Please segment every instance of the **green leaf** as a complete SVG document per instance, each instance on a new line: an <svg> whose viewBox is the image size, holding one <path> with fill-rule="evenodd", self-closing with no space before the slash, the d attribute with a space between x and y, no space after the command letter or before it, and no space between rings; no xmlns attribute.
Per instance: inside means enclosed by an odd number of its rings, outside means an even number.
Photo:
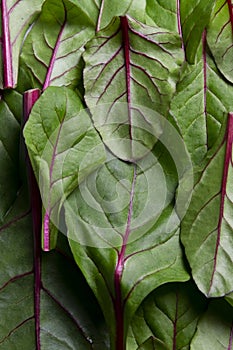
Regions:
<svg viewBox="0 0 233 350"><path fill-rule="evenodd" d="M0 88L12 88L16 86L17 82L19 63L18 64L21 46L26 32L40 10L44 0L2 0L1 3L1 47L0 64L1 68L0 77Z"/></svg>
<svg viewBox="0 0 233 350"><path fill-rule="evenodd" d="M178 34L182 34L179 31L180 14L180 10L179 1L175 0L169 0L171 1L163 0L147 0L146 5L146 11L148 15L153 20L153 24L162 28L165 28L173 32L177 32Z"/></svg>
<svg viewBox="0 0 233 350"><path fill-rule="evenodd" d="M207 38L210 49L218 68L227 80L233 83L232 62L232 56L233 48L232 44L233 40L232 36L233 26L232 5L230 0L216 0L216 4L212 18L210 23L208 27L208 33Z"/></svg>
<svg viewBox="0 0 233 350"><path fill-rule="evenodd" d="M43 203L45 208L43 246L45 250L50 249L50 241L48 235L50 230L48 226L50 220L57 227L59 227L59 213L63 201L75 188L89 174L105 160L105 152L98 135L91 125L91 121L88 113L84 110L81 102L76 93L67 88L49 87L43 94L34 106L24 130L24 134L28 150L31 160L39 185ZM89 149L93 149L93 153L89 153L89 158L84 155Z"/></svg>
<svg viewBox="0 0 233 350"><path fill-rule="evenodd" d="M173 160L165 148L157 144L153 152L134 165L123 162L109 154L109 157L105 164L88 177L68 198L64 203L66 221L70 243L74 257L77 263L95 294L101 306L110 330L112 349L120 348L126 339L127 331L132 316L142 301L152 290L160 285L169 281L186 281L189 277L183 264L182 252L179 242L178 224L172 203L177 186L177 177ZM160 186L156 186L159 182Z"/></svg>
<svg viewBox="0 0 233 350"><path fill-rule="evenodd" d="M192 274L199 288L205 295L214 297L225 295L233 290L232 267L233 260L232 223L231 215L232 205L232 195L231 184L233 179L232 158L232 141L233 119L232 113L230 113L228 119L228 124L226 128L225 135L221 136L218 148L213 151L209 156L204 170L200 175L195 185L191 202L188 210L181 226L181 238L185 248L186 255L192 269Z"/></svg>
<svg viewBox="0 0 233 350"><path fill-rule="evenodd" d="M89 39L94 36L96 23L95 17L92 17L92 13L87 13L83 7L84 1L75 1L71 2L68 0L50 0L45 3L39 17L26 39L23 46L20 69L21 73L20 78L20 87L21 91L37 87L44 89L51 85L75 87L82 78L82 67L81 56L84 50L84 46ZM94 16L95 8L92 11Z"/></svg>
<svg viewBox="0 0 233 350"><path fill-rule="evenodd" d="M184 42L186 56L188 63L194 64L198 47L200 43L203 31L209 23L212 11L216 0L207 0L203 1L201 0L190 0L188 1L184 0L180 0L180 14L182 30L182 34Z"/></svg>
<svg viewBox="0 0 233 350"><path fill-rule="evenodd" d="M98 21L97 26L97 32L107 26L111 22L114 17L118 16L122 16L129 15L136 19L140 21L145 22L145 18L146 0L136 1L138 0L127 0L119 2L118 0L102 0L101 4Z"/></svg>
<svg viewBox="0 0 233 350"><path fill-rule="evenodd" d="M152 336L160 342L162 348L188 350L192 339L194 335L199 318L205 309L206 304L205 299L192 283L187 283L177 284L173 283L160 287L146 298L141 307L142 308L141 323L144 323L150 331ZM133 332L139 345L145 336L139 321L135 322L135 317L132 323ZM137 314L141 312L138 310Z"/></svg>
<svg viewBox="0 0 233 350"><path fill-rule="evenodd" d="M182 137L190 154L192 161L195 166L199 166L201 162L205 159L208 150L212 148L218 140L220 136L222 126L227 117L227 112L232 109L233 91L231 86L221 79L212 61L206 52L206 47L205 36L203 36L202 56L200 60L197 64L192 66L187 64L182 74L180 81L177 86L177 91L171 103L171 107L170 112L176 122Z"/></svg>
<svg viewBox="0 0 233 350"><path fill-rule="evenodd" d="M233 324L232 309L224 300L217 300L215 301L211 301L208 311L204 315L200 321L198 325L196 334L192 342L190 349L193 350L210 350L214 349L219 350L232 349L233 328Z"/></svg>
<svg viewBox="0 0 233 350"><path fill-rule="evenodd" d="M16 109L19 112L22 108L22 99L20 95L12 91L4 93L0 102L0 122L1 126L0 131L0 196L1 199L0 204L0 220L3 220L5 216L13 204L16 198L16 193L20 186L19 179L17 172L19 161L19 154L18 150L15 145L19 144L19 137L20 127L18 118L14 115Z"/></svg>
<svg viewBox="0 0 233 350"><path fill-rule="evenodd" d="M84 56L85 64L84 74L85 98L87 105L90 109L95 126L102 136L103 140L115 154L123 142L128 141L123 159L130 160L142 156L142 154L137 154L138 149L134 150L134 145L142 144L144 148L144 153L153 148L161 128L159 117L155 113L165 115L178 78L179 70L183 58L179 36L164 29L146 26L128 17L121 17L121 19L115 18L109 27L98 33L96 37L88 43ZM113 139L118 140L117 145L114 149L111 143ZM147 112L140 109L142 105L147 107ZM152 135L155 128L158 135Z"/></svg>
<svg viewBox="0 0 233 350"><path fill-rule="evenodd" d="M225 298L230 304L231 305L233 306L233 293L230 293L230 294L225 297Z"/></svg>

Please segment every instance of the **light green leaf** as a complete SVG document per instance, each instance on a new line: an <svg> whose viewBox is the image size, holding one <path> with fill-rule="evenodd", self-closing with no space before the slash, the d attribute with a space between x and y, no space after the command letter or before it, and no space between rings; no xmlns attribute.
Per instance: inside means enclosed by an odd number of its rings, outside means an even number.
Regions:
<svg viewBox="0 0 233 350"><path fill-rule="evenodd" d="M135 165L125 163L110 155L106 163L90 176L72 193L64 204L66 221L71 248L76 261L94 292L101 306L110 330L112 349L116 349L125 341L130 320L143 299L156 287L169 281L186 281L189 277L183 264L182 252L179 242L178 223L171 204L174 199L177 181L174 163L169 154L162 146L157 145L154 151ZM159 182L160 186L156 186Z"/></svg>
<svg viewBox="0 0 233 350"><path fill-rule="evenodd" d="M182 74L181 79L177 86L177 91L172 101L170 111L176 122L192 159L193 164L197 166L205 159L208 150L212 148L219 139L222 126L226 120L228 111L232 109L233 91L232 87L220 78L213 63L205 51L205 44L203 41L203 50L202 57L196 65L191 66L187 64Z"/></svg>
<svg viewBox="0 0 233 350"><path fill-rule="evenodd" d="M194 64L198 48L201 40L202 34L204 30L208 24L210 20L211 14L216 0L204 0L206 1L198 0L180 0L180 14L182 30L182 34L184 42L186 56L188 63Z"/></svg>
<svg viewBox="0 0 233 350"><path fill-rule="evenodd" d="M99 32L97 36L89 42L84 56L85 64L84 74L85 100L91 112L95 126L102 136L103 140L114 153L121 147L121 143L128 141L123 159L130 160L139 157L153 148L161 128L158 112L164 116L167 112L169 103L175 89L179 74L179 70L183 58L179 36L159 27L152 27L144 25L128 17L121 17L120 19L116 18L105 30ZM137 154L138 149L134 150L135 145L141 144L144 148L144 152ZM113 139L118 140L117 147L110 145ZM141 110L140 106L147 108L147 112ZM153 134L155 128L157 135Z"/></svg>
<svg viewBox="0 0 233 350"><path fill-rule="evenodd" d="M24 130L24 135L31 160L39 185L43 203L45 208L44 223L44 245L45 243L48 229L49 219L55 226L59 227L59 213L63 201L75 188L89 174L105 160L105 152L98 135L92 126L90 118L88 114L83 108L82 104L76 93L67 88L49 87L36 103L33 108ZM89 153L89 158L84 155L89 149L93 149L93 153ZM50 249L49 244L46 244L45 250Z"/></svg>
<svg viewBox="0 0 233 350"><path fill-rule="evenodd" d="M208 311L204 315L200 321L197 328L197 332L192 342L190 349L193 350L210 350L214 349L219 350L232 349L233 325L233 317L232 308L223 300L217 300L215 301L211 301Z"/></svg>
<svg viewBox="0 0 233 350"><path fill-rule="evenodd" d="M180 16L179 1L175 0L169 0L171 1L163 0L147 0L146 3L146 11L148 15L153 20L153 24L162 28L165 28L173 32L177 32L179 35L179 26ZM149 22L148 19L147 22Z"/></svg>
<svg viewBox="0 0 233 350"><path fill-rule="evenodd" d="M19 56L22 43L25 35L29 27L42 7L44 0L2 0L1 5L1 47L0 64L1 68L0 77L0 88L13 88L17 85L17 81L19 64Z"/></svg>
<svg viewBox="0 0 233 350"><path fill-rule="evenodd" d="M193 277L199 288L205 295L214 297L223 296L233 290L233 278L232 274L233 252L233 248L232 233L233 229L231 216L232 206L232 192L231 185L233 180L232 157L232 141L233 119L232 114L229 114L226 130L219 140L219 146L208 157L204 171L200 174L193 191L193 196L189 208L181 225L181 238L184 245L186 254L192 270Z"/></svg>
<svg viewBox="0 0 233 350"><path fill-rule="evenodd" d="M218 68L227 80L233 82L232 62L233 54L233 40L232 36L233 26L232 8L231 1L220 0L216 0L216 4L212 18L210 23L208 27L207 36L208 44L213 55Z"/></svg>
<svg viewBox="0 0 233 350"><path fill-rule="evenodd" d="M101 0L101 5L100 10L97 27L97 32L107 26L111 22L114 17L118 16L122 16L129 15L136 19L140 21L145 22L145 18L146 0L139 0L141 1L133 0L127 0L123 1L113 0Z"/></svg>
<svg viewBox="0 0 233 350"><path fill-rule="evenodd" d="M50 0L45 3L39 17L26 39L23 48L21 56L21 62L20 89L25 90L37 87L44 89L51 85L56 86L63 86L76 87L82 78L82 67L81 56L84 50L84 46L89 39L95 34L95 28L96 24L95 15L96 10L94 6L92 13L87 13L83 7L84 1L54 0Z"/></svg>

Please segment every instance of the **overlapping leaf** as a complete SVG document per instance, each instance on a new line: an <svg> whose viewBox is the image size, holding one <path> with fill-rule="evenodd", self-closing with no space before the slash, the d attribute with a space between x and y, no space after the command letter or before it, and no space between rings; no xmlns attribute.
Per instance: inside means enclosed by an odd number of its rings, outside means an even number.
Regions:
<svg viewBox="0 0 233 350"><path fill-rule="evenodd" d="M115 18L109 27L98 33L96 37L88 43L84 56L85 64L84 74L85 98L87 104L91 111L95 126L99 131L104 140L109 146L108 139L127 139L132 147L134 139L149 149L153 148L155 140L149 135L148 130L152 130L158 122L155 117L152 122L139 106L145 106L155 112L160 112L163 116L167 112L169 100L174 92L179 70L183 57L179 36L159 27L152 27L144 25L128 17L121 17L121 19ZM125 158L132 159L136 155L130 149Z"/></svg>
<svg viewBox="0 0 233 350"><path fill-rule="evenodd" d="M173 32L176 32L181 35L180 18L180 0L172 0L168 2L169 1L163 0L158 1L156 0L147 0L146 5L146 11L147 13L156 25L162 28L165 28Z"/></svg>
<svg viewBox="0 0 233 350"><path fill-rule="evenodd" d="M81 102L76 93L66 88L49 87L33 107L29 120L26 125L24 130L24 134L29 153L37 178L42 196L43 204L45 208L44 225L44 249L50 249L50 243L46 233L49 229L47 224L51 219L55 225L59 226L59 213L62 202L86 176L92 172L105 158L104 150L99 137L95 131L91 126L91 121L88 113L84 110ZM90 149L93 149L93 153L89 154L89 158L85 157L85 153ZM85 158L84 162L81 161Z"/></svg>
<svg viewBox="0 0 233 350"><path fill-rule="evenodd" d="M232 349L233 333L233 317L232 308L223 300L218 300L210 302L208 311L204 315L200 321L198 325L197 332L191 344L190 350L200 350L204 349L209 350L214 349L219 350Z"/></svg>
<svg viewBox="0 0 233 350"><path fill-rule="evenodd" d="M151 332L151 336L159 342L161 349L189 349L190 344L195 332L199 317L205 309L206 302L204 297L202 297L200 292L190 283L182 284L170 284L160 287L147 298L142 304L141 319L142 320L134 318L132 325L133 332L138 344L141 344L142 340L145 339L146 335L140 326L141 322L145 324L147 328Z"/></svg>
<svg viewBox="0 0 233 350"><path fill-rule="evenodd" d="M11 1L7 0L1 0L1 43L0 41L1 48L1 57L0 61L1 65L0 80L0 88L11 88L15 87L17 83L19 54L23 39L26 32L33 20L40 10L44 0L15 0Z"/></svg>
<svg viewBox="0 0 233 350"><path fill-rule="evenodd" d="M208 24L209 23L212 11L215 4L215 0L208 0L204 1L198 0L199 1L194 0L188 1L184 0L180 0L180 14L182 30L182 34L184 42L185 48L186 57L189 63L195 63L195 59L201 39L203 31Z"/></svg>
<svg viewBox="0 0 233 350"><path fill-rule="evenodd" d="M233 13L232 4L231 0L216 0L216 4L212 18L208 28L208 44L213 55L218 68L225 77L227 79L231 82L233 82L232 58L233 56L233 39L232 35L233 31Z"/></svg>
<svg viewBox="0 0 233 350"><path fill-rule="evenodd" d="M222 126L227 117L227 113L232 107L233 90L231 86L224 82L216 72L216 69L208 55L206 54L205 33L203 36L202 56L199 62L194 66L187 65L177 86L177 91L175 96L172 101L170 111L176 121L187 148L191 156L194 165L199 166L200 162L204 159L207 153L208 149L212 148L217 141L219 137Z"/></svg>
<svg viewBox="0 0 233 350"><path fill-rule="evenodd" d="M146 6L146 0L136 1L138 0L127 0L119 2L118 0L101 0L101 4L100 9L97 26L97 32L101 29L105 28L111 21L113 17L120 16L129 15L143 22L145 22L146 18L145 10Z"/></svg>
<svg viewBox="0 0 233 350"><path fill-rule="evenodd" d="M177 184L173 162L167 151L156 146L154 152L138 162L137 166L125 163L111 156L107 163L86 179L71 195L65 203L65 212L69 238L74 257L99 301L110 329L112 344L112 349L120 349L126 337L129 321L141 302L148 293L161 284L170 281L178 280L182 281L189 278L183 265L176 220L171 204ZM159 182L161 186L156 186Z"/></svg>
<svg viewBox="0 0 233 350"><path fill-rule="evenodd" d="M230 113L225 135L223 141L211 156L204 170L200 176L194 188L193 195L189 208L183 222L182 227L181 237L185 247L186 254L192 269L192 273L195 280L200 289L208 296L222 296L233 291L233 285L232 266L233 260L232 221L231 217L232 205L232 193L231 184L233 180L232 161L232 141L233 119Z"/></svg>
<svg viewBox="0 0 233 350"><path fill-rule="evenodd" d="M94 35L96 23L96 11L94 7L92 14L85 11L86 6L82 6L84 1L54 0L50 0L45 3L40 16L34 25L23 46L21 57L21 62L20 89L25 90L36 87L44 89L50 85L75 87L80 80L82 76L80 57L83 52L85 43Z"/></svg>

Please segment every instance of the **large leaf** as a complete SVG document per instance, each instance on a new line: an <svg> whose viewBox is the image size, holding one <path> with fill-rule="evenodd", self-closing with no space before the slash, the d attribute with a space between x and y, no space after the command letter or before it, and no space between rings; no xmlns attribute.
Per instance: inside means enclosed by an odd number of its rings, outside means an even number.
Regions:
<svg viewBox="0 0 233 350"><path fill-rule="evenodd" d="M185 247L186 254L192 269L193 276L200 290L208 296L222 296L233 291L232 262L233 264L233 247L232 234L233 228L231 215L232 207L232 190L231 185L233 180L232 155L233 116L231 112L228 118L228 122L223 140L213 154L209 156L208 162L203 172L200 176L194 188L193 195L190 205L182 224L182 228L181 237Z"/></svg>
<svg viewBox="0 0 233 350"><path fill-rule="evenodd" d="M187 61L192 64L195 63L195 59L198 47L200 43L202 35L204 29L209 23L212 11L215 4L215 0L207 0L203 1L191 0L188 1L184 0L180 0L180 14L182 30L182 34L184 42L185 49Z"/></svg>
<svg viewBox="0 0 233 350"><path fill-rule="evenodd" d="M92 13L86 13L85 6L83 11L83 1L79 2L66 0L49 0L44 5L40 16L25 40L21 56L21 62L20 89L25 90L33 87L46 88L50 85L75 87L80 80L82 75L80 57L84 50L85 43L94 35L96 22L95 17L95 6Z"/></svg>
<svg viewBox="0 0 233 350"><path fill-rule="evenodd" d="M192 283L180 284L168 284L159 288L151 294L143 303L141 307L137 312L133 320L131 328L137 344L142 344L149 336L154 339L157 339L161 349L177 349L188 350L192 339L196 331L196 327L199 319L205 309L206 305L205 299ZM133 349L133 347L128 348Z"/></svg>
<svg viewBox="0 0 233 350"><path fill-rule="evenodd" d="M233 50L233 39L232 35L233 31L233 19L232 4L231 0L216 0L216 4L212 18L208 28L208 34L207 38L208 40L208 44L213 55L218 68L225 77L227 79L231 82L233 82L232 64Z"/></svg>
<svg viewBox="0 0 233 350"><path fill-rule="evenodd" d="M112 349L123 349L129 323L135 311L146 295L159 285L169 281L183 281L189 278L183 265L182 252L179 243L179 233L177 229L178 224L172 203L178 181L173 160L167 151L158 143L153 152L135 164L128 164L110 155L107 162L86 179L69 197L65 203L65 210L66 222L72 251L76 261L97 297L103 311L110 330Z"/></svg>
<svg viewBox="0 0 233 350"><path fill-rule="evenodd" d="M18 63L20 50L24 36L26 32L36 15L40 10L44 0L1 0L1 42L0 40L1 47L1 61L0 84L0 88L13 88L17 84L18 68Z"/></svg>
<svg viewBox="0 0 233 350"><path fill-rule="evenodd" d="M192 66L187 64L182 74L175 96L172 101L170 112L176 121L178 127L193 161L193 164L199 166L200 162L204 159L209 149L213 147L219 137L222 125L226 119L228 111L232 108L233 91L232 87L221 79L212 61L206 52L206 39L204 31L202 43L202 54L198 63Z"/></svg>
<svg viewBox="0 0 233 350"><path fill-rule="evenodd" d="M26 125L24 130L24 134L29 153L39 185L45 210L44 221L43 249L48 250L52 247L49 236L50 234L49 221L51 220L55 226L59 226L59 213L62 202L74 189L78 184L100 164L105 160L105 153L99 137L95 131L91 126L91 121L88 113L84 110L81 102L76 93L67 88L49 87L33 107L29 120ZM93 153L89 155L89 159L84 155L89 149L93 149ZM85 161L81 162L84 157ZM78 166L82 163L82 167Z"/></svg>
<svg viewBox="0 0 233 350"><path fill-rule="evenodd" d="M208 311L207 311L198 324L197 332L191 345L191 350L210 350L214 349L219 350L232 349L233 331L233 317L232 308L223 300L211 301Z"/></svg>
<svg viewBox="0 0 233 350"><path fill-rule="evenodd" d="M114 139L127 139L131 148L133 140L137 141L149 149L153 148L154 138L148 135L148 129L153 135L153 127L157 126L157 131L160 127L155 114L150 118L150 112L145 113L139 106L145 106L154 113L166 114L171 96L174 92L179 70L183 57L179 36L159 27L152 27L144 25L128 17L117 18L104 30L99 32L95 38L89 42L84 56L85 64L84 74L85 98L87 104L91 111L94 123L108 147L112 148L108 141ZM130 148L124 159L134 159L136 155Z"/></svg>

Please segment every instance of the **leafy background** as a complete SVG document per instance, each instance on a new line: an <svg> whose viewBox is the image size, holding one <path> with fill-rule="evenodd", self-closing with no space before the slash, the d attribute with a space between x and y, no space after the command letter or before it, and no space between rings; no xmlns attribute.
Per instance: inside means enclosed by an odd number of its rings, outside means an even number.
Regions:
<svg viewBox="0 0 233 350"><path fill-rule="evenodd" d="M233 253L232 186L233 100L232 73L233 13L231 0L170 0L115 1L105 0L1 0L0 141L0 270L0 349L44 349L116 349L121 350L152 349L231 350L233 346ZM124 240L127 230L127 219L143 207L143 177L131 160L136 154L126 149L123 157L115 157L109 166L100 166L112 150L104 147L114 131L121 141L131 136L133 142L144 141L158 161L152 168L154 177L160 182L160 172L164 173L167 191L165 205L151 227L146 227L141 238L133 242ZM138 118L140 125L151 125L151 121L144 121L134 108L135 103L148 107L162 114L176 129L182 138L191 158L194 175L194 183L192 197L188 210L180 225L167 232L164 227L172 218L178 183L176 168L171 156L163 145L131 125L132 118ZM120 222L123 228L121 248L109 246L104 249L81 245L74 240L78 224L69 213L70 206L86 224L99 220L105 225L109 225L111 236L115 235ZM133 214L128 206L111 217L106 206L101 217L82 203L80 177L90 191L94 174L98 174L98 192L110 201L116 197L114 190L120 181L126 178L131 187L120 187L122 197L132 202ZM111 105L108 117L111 121L118 102L127 103L129 107L126 112L127 128L117 119L117 130L103 127L106 115L101 120L96 112L103 102ZM53 215L53 220L65 220L70 239L59 233L50 220ZM41 169L43 169L44 189L41 194L45 208L41 209L41 201L34 175L39 183ZM43 248L46 237L55 248L48 253L41 250L41 226ZM85 153L90 154L87 163L80 176L79 166ZM29 119L23 131L33 170L26 154L22 130L29 113ZM91 114L84 113L81 118L77 112L88 106ZM99 149L96 155L87 152L97 145ZM88 225L79 226L88 236ZM41 98L35 91L30 89L41 89ZM52 139L47 152L42 152ZM61 172L61 160L65 165Z"/></svg>

